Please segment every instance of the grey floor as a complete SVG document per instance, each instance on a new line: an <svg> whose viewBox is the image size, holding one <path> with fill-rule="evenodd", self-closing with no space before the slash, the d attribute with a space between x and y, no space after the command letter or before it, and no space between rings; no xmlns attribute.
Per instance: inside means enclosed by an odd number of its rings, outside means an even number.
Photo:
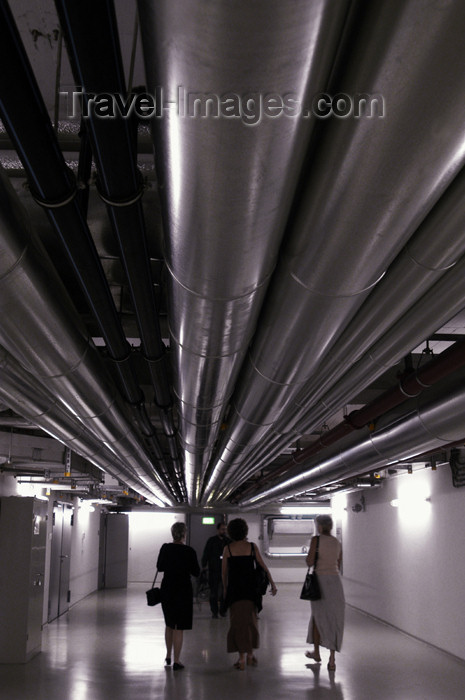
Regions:
<svg viewBox="0 0 465 700"><path fill-rule="evenodd" d="M261 645L258 652L259 666L242 672L232 669L234 657L225 652L225 639L228 626L228 619L211 620L207 602L195 606L193 631L185 633L183 656L186 669L176 672L164 668L164 626L160 607L148 608L145 603L145 584L131 584L127 590L104 591L91 595L45 629L42 653L24 665L0 665L0 699L5 700L147 700L157 698L187 700L229 700L233 698L265 700L287 700L291 698L349 700L428 700L463 699L465 695L465 663L376 621L348 607L343 651L337 656L337 671L331 674L326 670L327 652L321 665L307 663L304 653L308 647L305 642L310 605L298 599L299 585L281 583L277 598L267 597L260 618Z"/></svg>

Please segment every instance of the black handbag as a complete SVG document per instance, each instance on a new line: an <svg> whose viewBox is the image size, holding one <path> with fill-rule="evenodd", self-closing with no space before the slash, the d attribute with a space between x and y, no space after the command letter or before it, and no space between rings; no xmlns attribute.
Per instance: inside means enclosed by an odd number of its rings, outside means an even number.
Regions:
<svg viewBox="0 0 465 700"><path fill-rule="evenodd" d="M155 587L155 584L158 573L157 569L152 585L150 589L146 591L147 603L148 606L155 606L161 602L161 590L159 587Z"/></svg>
<svg viewBox="0 0 465 700"><path fill-rule="evenodd" d="M269 581L268 576L264 568L260 565L255 556L255 550L252 542L252 552L254 560L255 568L256 590L259 595L262 596L266 595L266 592L269 585Z"/></svg>
<svg viewBox="0 0 465 700"><path fill-rule="evenodd" d="M313 601L321 599L321 593L318 578L315 572L316 564L318 559L319 541L319 535L317 538L317 546L313 568L313 572L311 574L309 566L304 583L300 595L300 599L305 600Z"/></svg>

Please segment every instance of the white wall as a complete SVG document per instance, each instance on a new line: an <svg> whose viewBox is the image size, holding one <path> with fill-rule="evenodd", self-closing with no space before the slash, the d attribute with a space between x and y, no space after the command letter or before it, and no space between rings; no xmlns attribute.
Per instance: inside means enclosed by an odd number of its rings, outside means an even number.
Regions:
<svg viewBox="0 0 465 700"><path fill-rule="evenodd" d="M410 475L406 473L385 482L380 489L365 492L366 512L353 513L352 507L360 498L360 492L338 497L332 504L342 525L344 587L348 603L412 635L459 657L465 659L465 627L463 623L463 583L465 579L465 541L462 535L465 530L465 488L457 489L452 486L451 472L448 466L441 466L435 471L428 469L417 471ZM399 508L392 507L389 502L394 499L400 499Z"/></svg>
<svg viewBox="0 0 465 700"><path fill-rule="evenodd" d="M131 512L129 516L129 544L128 567L128 582L151 582L155 574L157 557L163 543L172 541L170 530L173 523L177 521L185 522L185 515L181 513L165 512L148 513L144 512Z"/></svg>
<svg viewBox="0 0 465 700"><path fill-rule="evenodd" d="M76 498L74 502L74 525L72 529L70 572L71 606L98 588L99 540L100 516L100 507L95 507L93 513L85 503Z"/></svg>
<svg viewBox="0 0 465 700"><path fill-rule="evenodd" d="M181 513L168 512L146 513L129 513L129 557L128 582L152 582L155 573L156 562L161 545L165 542L171 542L170 526L177 520L186 521L186 516ZM303 582L306 571L306 566L303 559L296 559L274 560L263 557L276 583L283 582ZM257 513L245 512L228 513L228 522L236 517L242 517L247 521L249 528L248 539L258 545L263 556L264 548L261 527L261 516ZM310 538L312 533L308 533Z"/></svg>
<svg viewBox="0 0 465 700"><path fill-rule="evenodd" d="M14 477L8 474L0 474L0 496L5 497L18 495L17 481Z"/></svg>

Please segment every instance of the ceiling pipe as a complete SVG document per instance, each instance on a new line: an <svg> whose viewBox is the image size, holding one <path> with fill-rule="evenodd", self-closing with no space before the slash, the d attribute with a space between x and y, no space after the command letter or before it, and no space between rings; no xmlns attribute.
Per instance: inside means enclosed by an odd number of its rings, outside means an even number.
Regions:
<svg viewBox="0 0 465 700"><path fill-rule="evenodd" d="M128 463L143 482L157 497L166 496L168 488L155 469L129 420L121 399L95 347L89 339L66 291L39 240L34 236L27 218L7 177L0 170L0 233L2 244L2 255L0 259L0 342L22 366L57 396L66 407L72 412L118 457Z"/></svg>
<svg viewBox="0 0 465 700"><path fill-rule="evenodd" d="M19 416L0 416L0 426L10 428L18 428L26 430L36 430L37 426L26 419Z"/></svg>
<svg viewBox="0 0 465 700"><path fill-rule="evenodd" d="M171 482L178 487L180 500L187 500L172 410L172 400L168 380L169 373L165 347L162 340L147 243L146 229L141 200L144 190L142 177L136 163L137 121L134 112L127 117L117 114L114 118L104 119L97 114L90 95L110 94L128 100L113 0L107 0L97 3L93 0L55 0L56 6L76 83L84 91L83 100L87 116L83 119L90 138L98 175L97 189L106 206L119 247L122 262L128 282L141 340L143 355L148 365L164 432L169 445L172 460L169 464Z"/></svg>
<svg viewBox="0 0 465 700"><path fill-rule="evenodd" d="M465 195L465 171L463 169L422 223L407 245L389 268L386 274L362 306L334 346L327 354L313 377L300 389L293 406L280 416L257 446L235 472L230 481L237 485L267 464L286 447L296 441L307 429L308 421L304 418L317 404L320 424L324 422L323 413L328 417L325 404L317 401L346 373L348 368L367 352L374 342L380 340L411 309L409 324L413 313L424 319L424 309L429 310L421 301L421 296L444 274L448 280L456 280L456 290L437 291L444 306L438 313L442 313L444 322L448 321L458 309L449 307L452 299L456 303L462 299L461 282L461 273L451 269L465 252L465 212L463 206ZM411 340L402 346L406 354L430 334L419 326L417 337L411 334ZM368 369L357 390L361 390L376 377ZM387 356L382 364L393 364L393 359ZM440 325L440 320L435 320L433 331ZM398 362L400 348L395 348ZM417 314L414 306L418 301L419 309ZM380 343L389 342L387 338ZM379 375L382 368L377 368ZM342 407L342 402L335 410ZM433 318L429 312L428 319Z"/></svg>
<svg viewBox="0 0 465 700"><path fill-rule="evenodd" d="M251 338L277 256L314 120L282 114L274 119L263 114L263 99L272 93L280 99L291 92L298 105L308 105L315 94L325 90L350 3L324 0L297 0L291 4L276 0L238 0L233 3L200 3L193 0L138 0L148 91L157 95L162 87L162 116L153 120L156 162L164 212L170 312L170 327L175 369L175 391L179 407L188 492L193 503L198 500L203 479L231 392ZM236 95L236 117L223 113L218 118L189 116L189 94L209 97L216 107L224 94ZM261 113L254 121L247 93ZM176 115L176 101L187 116ZM173 109L164 108L173 100Z"/></svg>
<svg viewBox="0 0 465 700"><path fill-rule="evenodd" d="M0 116L18 153L26 172L30 191L36 202L44 208L69 260L90 309L96 319L123 396L137 414L137 422L146 438L154 443L155 439L152 426L146 412L143 394L137 382L131 355L101 263L77 196L78 187L73 174L66 165L39 89L9 6L5 2L0 4L0 62L9 69L0 72Z"/></svg>
<svg viewBox="0 0 465 700"><path fill-rule="evenodd" d="M324 356L334 344L369 293L465 162L464 142L465 75L454 57L462 48L465 5L429 3L427 8L422 0L382 0L374 4L364 3L364 12L336 91L351 96L361 91L382 96L386 109L385 118L333 119L326 122L307 176L298 208L243 371L232 401L233 410L213 464L212 476L205 489L204 501L216 500L222 481L231 477L277 419L292 405L303 383L309 380ZM420 20L422 28L422 43L416 41ZM303 343L301 327L309 329Z"/></svg>
<svg viewBox="0 0 465 700"><path fill-rule="evenodd" d="M321 399L310 405L295 424L292 433L277 436L267 454L269 460L281 453L284 447L294 442L302 435L312 432L349 402L355 394L360 392L392 366L397 364L426 338L430 337L439 327L451 319L465 307L463 281L465 274L465 255L455 266L444 275L440 279L376 344L361 358L349 368L343 376ZM259 468L256 464L247 475L251 475ZM243 474L241 482L247 477Z"/></svg>
<svg viewBox="0 0 465 700"><path fill-rule="evenodd" d="M257 506L293 494L302 492L392 465L399 461L412 458L419 454L442 448L447 445L464 440L465 432L463 417L465 410L465 378L462 370L459 377L450 378L444 385L440 393L435 393L434 398L426 392L416 399L417 405L403 415L360 440L341 449L328 448L316 459L305 465L296 465L284 482L270 486L259 494L240 502L241 507Z"/></svg>
<svg viewBox="0 0 465 700"><path fill-rule="evenodd" d="M308 431L308 426L320 424L322 417L328 412L335 413L335 406L342 407L356 392L360 391L391 367L399 362L409 352L424 340L432 335L438 327L450 320L465 307L465 295L463 287L463 280L465 273L465 255L454 268L440 279L422 299L359 360L353 364L343 377L316 403L311 406L296 426L297 430Z"/></svg>
<svg viewBox="0 0 465 700"><path fill-rule="evenodd" d="M102 470L129 487L150 501L162 506L166 506L166 497L163 493L158 496L140 480L135 472L127 463L123 463L75 417L67 411L64 407L38 380L25 370L19 364L4 348L0 347L0 396L10 408L22 416L37 428L41 429Z"/></svg>
<svg viewBox="0 0 465 700"><path fill-rule="evenodd" d="M427 216L405 248L390 267L385 276L366 301L319 368L318 377L314 377L301 391L296 400L297 409L309 406L344 374L349 363L355 362L426 293L439 278L456 264L465 253L465 214L463 203L465 196L465 169L462 170ZM284 422L277 421L278 433L284 429Z"/></svg>
<svg viewBox="0 0 465 700"><path fill-rule="evenodd" d="M302 450L296 450L290 460L260 479L260 483L241 492L241 498L247 497L252 493L258 490L262 491L268 482L283 478L295 464L305 465L310 458L325 448L336 443L350 433L363 428L383 414L404 403L411 398L417 396L429 387L439 382L460 368L465 367L465 339L453 345L413 373L407 373L400 377L398 385L389 390L359 410L353 411L341 422L331 430L322 433L319 438Z"/></svg>

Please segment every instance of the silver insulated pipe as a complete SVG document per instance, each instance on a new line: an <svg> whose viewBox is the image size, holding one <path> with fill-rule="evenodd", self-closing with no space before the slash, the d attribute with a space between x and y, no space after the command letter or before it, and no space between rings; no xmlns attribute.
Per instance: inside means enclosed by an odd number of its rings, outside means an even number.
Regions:
<svg viewBox="0 0 465 700"><path fill-rule="evenodd" d="M131 423L115 386L85 329L64 287L39 240L34 234L29 221L6 175L0 170L0 238L2 253L0 257L0 343L27 372L56 396L64 407L96 438L116 457L116 463L126 463L129 478L134 482L134 478L162 505L172 504L172 500L160 476L156 471Z"/></svg>
<svg viewBox="0 0 465 700"><path fill-rule="evenodd" d="M348 51L345 66L336 83L336 92L349 96L364 93L381 96L385 107L384 116L331 118L325 124L305 179L298 207L245 364L232 399L233 409L216 455L211 476L203 495L209 503L221 496L222 484L233 477L255 447L266 458L260 447L276 421L293 406L302 386L314 377L317 382L319 365L324 366L324 359L363 302L465 162L465 71L456 57L463 54L463 33L465 26L465 4L417 0L382 0L362 4L363 12Z"/></svg>
<svg viewBox="0 0 465 700"><path fill-rule="evenodd" d="M410 405L410 410L386 423L373 433L366 435L362 438L352 436L350 442L343 447L335 446L328 448L305 464L296 466L281 483L271 485L260 493L242 502L241 506L247 507L261 505L342 479L356 476L366 472L378 470L403 459L412 459L416 455L443 448L447 445L465 439L465 428L463 418L465 411L465 378L463 369L442 383L440 388L426 392Z"/></svg>
<svg viewBox="0 0 465 700"><path fill-rule="evenodd" d="M175 372L174 387L180 414L180 432L185 451L186 482L191 503L199 500L203 478L241 365L250 342L277 257L314 120L303 118L295 109L309 104L313 96L325 89L350 2L325 0L237 0L233 2L199 2L195 0L139 0L138 4L149 93L158 97L163 112L153 119L155 154L165 225L172 350Z"/></svg>

